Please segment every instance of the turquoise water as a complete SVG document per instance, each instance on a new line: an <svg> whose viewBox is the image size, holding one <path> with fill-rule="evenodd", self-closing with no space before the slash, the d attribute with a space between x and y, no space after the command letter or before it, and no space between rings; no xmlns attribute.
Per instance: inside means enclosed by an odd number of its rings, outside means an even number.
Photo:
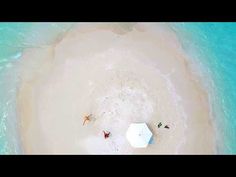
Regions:
<svg viewBox="0 0 236 177"><path fill-rule="evenodd" d="M236 94L235 90L236 82L236 23L172 23L171 26L178 35L184 49L190 57L195 65L201 68L200 76L205 81L204 85L208 91L211 108L211 112L214 119L217 135L217 147L218 153L236 154ZM33 47L37 47L43 45L47 45L56 38L57 35L63 33L70 28L72 24L66 23L0 23L0 154L17 153L21 152L20 146L17 140L16 125L16 114L15 97L17 82L18 82L17 73L14 69L23 49Z"/></svg>
<svg viewBox="0 0 236 177"><path fill-rule="evenodd" d="M17 69L15 68L23 50L27 48L37 47L44 46L49 44L53 41L61 34L67 31L73 25L70 23L0 23L0 154L12 154L21 152L17 130L16 121L17 123L16 108L16 97L18 77Z"/></svg>
<svg viewBox="0 0 236 177"><path fill-rule="evenodd" d="M207 88L209 93L212 110L212 115L216 123L217 140L218 148L218 153L236 154L236 23L180 23L176 24L173 24L173 29L182 37L180 38L184 48L189 54L193 60L199 64L204 66L204 75L205 79L209 77L205 85Z"/></svg>

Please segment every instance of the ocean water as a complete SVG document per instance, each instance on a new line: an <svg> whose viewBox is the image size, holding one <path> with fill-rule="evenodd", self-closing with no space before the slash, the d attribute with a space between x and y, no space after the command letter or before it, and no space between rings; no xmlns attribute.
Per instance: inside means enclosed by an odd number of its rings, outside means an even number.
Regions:
<svg viewBox="0 0 236 177"><path fill-rule="evenodd" d="M19 59L23 50L28 48L44 46L49 44L56 40L58 36L64 33L74 25L70 23L0 23L0 154L13 154L22 152L20 144L17 126L16 105L16 98L18 78L17 68L16 66Z"/></svg>
<svg viewBox="0 0 236 177"><path fill-rule="evenodd" d="M171 23L170 26L177 34L184 50L191 59L193 70L195 69L197 74L202 78L203 83L209 94L209 98L211 109L211 114L215 126L215 130L217 134L217 152L221 154L236 154L236 78L236 23ZM71 23L0 23L0 154L4 154L21 153L20 145L18 140L17 127L16 104L15 106L18 78L18 74L15 68L20 58L22 52L25 48L38 47L50 44L54 40L73 26Z"/></svg>
<svg viewBox="0 0 236 177"><path fill-rule="evenodd" d="M221 154L236 154L236 23L226 23L222 22L220 23L180 23L172 24L172 27L178 35L183 47L195 64L201 67L201 76L205 82L204 85L208 91L211 108L211 113L214 120L217 137L217 152Z"/></svg>

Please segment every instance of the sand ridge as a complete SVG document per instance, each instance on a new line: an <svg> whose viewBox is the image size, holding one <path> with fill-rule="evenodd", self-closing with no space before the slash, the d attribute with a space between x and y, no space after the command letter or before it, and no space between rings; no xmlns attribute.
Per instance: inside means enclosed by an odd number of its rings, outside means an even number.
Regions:
<svg viewBox="0 0 236 177"><path fill-rule="evenodd" d="M210 122L207 95L198 83L194 81L194 77L189 70L186 57L182 52L176 36L163 24L151 24L147 23L129 24L110 23L112 24L80 24L69 32L57 43L44 49L33 49L24 53L22 59L21 86L18 95L19 114L21 119L21 132L25 153L67 153L90 154L140 154L211 153L215 153L214 134L213 128ZM133 149L124 137L128 127L131 122L146 122L154 135L153 143L147 149ZM83 126L83 116L92 113L92 121ZM170 129L156 128L159 122L170 125ZM111 132L111 137L105 140L102 133L103 129Z"/></svg>

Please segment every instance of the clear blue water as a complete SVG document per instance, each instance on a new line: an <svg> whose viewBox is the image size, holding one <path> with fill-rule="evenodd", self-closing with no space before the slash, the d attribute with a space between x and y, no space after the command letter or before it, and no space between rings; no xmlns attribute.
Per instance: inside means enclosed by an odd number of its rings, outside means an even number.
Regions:
<svg viewBox="0 0 236 177"><path fill-rule="evenodd" d="M180 23L176 24L173 24L173 27L180 37L183 47L197 64L204 65L204 78L210 77L205 83L209 93L212 110L212 115L216 124L216 130L218 138L218 153L236 154L236 23Z"/></svg>
<svg viewBox="0 0 236 177"><path fill-rule="evenodd" d="M178 35L184 49L196 65L201 68L200 76L203 78L204 84L209 94L209 98L217 134L218 153L236 154L236 80L236 23L174 23L169 25ZM15 123L17 120L15 119L16 115L15 97L17 81L17 73L14 73L14 66L19 58L23 49L48 44L59 34L63 33L71 27L71 24L59 23L0 23L0 109L0 154L17 153L21 151L17 143L17 136ZM43 38L44 34L49 34L48 36Z"/></svg>
<svg viewBox="0 0 236 177"><path fill-rule="evenodd" d="M17 64L17 61L20 57L23 50L28 48L35 47L44 46L49 44L57 38L61 34L67 31L72 25L71 23L0 23L0 154L7 154L20 153L21 151L19 142L19 138L17 132L17 127L16 104L15 100L16 100L17 87L18 77L17 69L14 68Z"/></svg>

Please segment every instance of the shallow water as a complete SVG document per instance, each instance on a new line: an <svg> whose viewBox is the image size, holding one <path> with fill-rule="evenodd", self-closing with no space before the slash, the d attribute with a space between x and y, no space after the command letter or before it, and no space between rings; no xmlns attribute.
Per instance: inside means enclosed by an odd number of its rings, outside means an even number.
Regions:
<svg viewBox="0 0 236 177"><path fill-rule="evenodd" d="M73 24L67 23L0 23L0 84L0 154L6 154L19 153L21 152L17 130L16 101L16 95L18 79L18 75L16 67L17 61L20 57L23 50L28 48L44 46L49 44L56 39L58 35L62 34L68 30Z"/></svg>
<svg viewBox="0 0 236 177"><path fill-rule="evenodd" d="M205 81L204 84L208 91L212 112L212 116L215 121L218 140L218 153L235 154L236 152L236 94L235 90L236 82L236 23L179 23L172 26L179 35L184 48L195 62L202 67L202 77Z"/></svg>
<svg viewBox="0 0 236 177"><path fill-rule="evenodd" d="M209 95L210 103L212 110L212 116L216 125L216 129L218 140L218 153L236 154L236 108L236 95L235 91L236 81L236 23L174 23L170 25L177 34L185 50L192 60L193 67L203 80L204 85L208 91ZM17 121L15 99L17 89L18 75L15 66L22 52L25 48L38 47L50 44L59 35L67 31L74 24L66 23L0 23L0 111L0 153L4 154L21 152L17 134Z"/></svg>

